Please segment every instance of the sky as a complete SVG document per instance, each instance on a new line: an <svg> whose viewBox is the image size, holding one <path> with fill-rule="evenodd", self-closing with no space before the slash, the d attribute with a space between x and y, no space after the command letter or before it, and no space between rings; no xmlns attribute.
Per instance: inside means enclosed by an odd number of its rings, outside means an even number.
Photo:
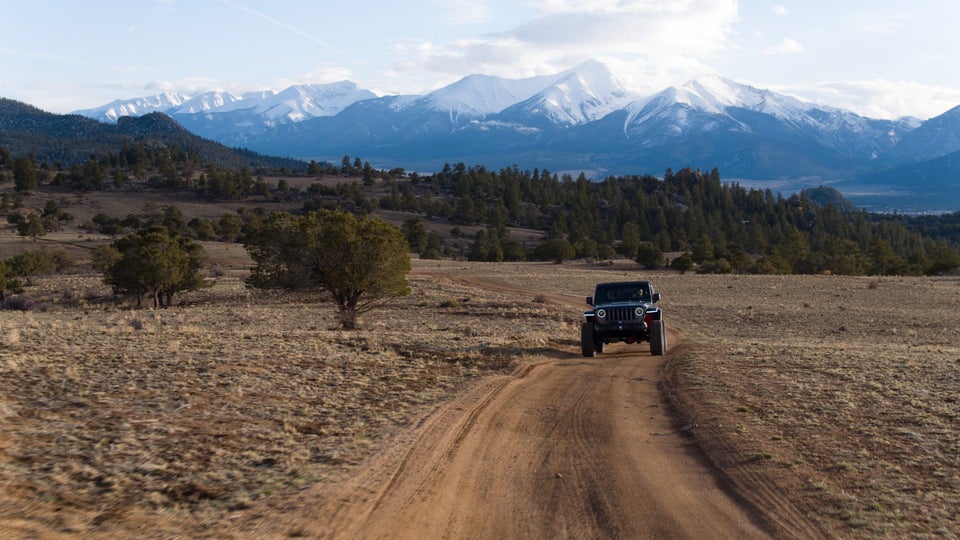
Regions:
<svg viewBox="0 0 960 540"><path fill-rule="evenodd" d="M475 73L515 78L557 73L594 58L643 92L652 93L702 75L715 75L875 118L934 117L960 104L960 4L953 0L548 0L83 0L0 0L0 97L12 98L58 114L99 106L114 101L174 91L190 95L213 89L239 92L350 80L379 94L424 94Z"/></svg>

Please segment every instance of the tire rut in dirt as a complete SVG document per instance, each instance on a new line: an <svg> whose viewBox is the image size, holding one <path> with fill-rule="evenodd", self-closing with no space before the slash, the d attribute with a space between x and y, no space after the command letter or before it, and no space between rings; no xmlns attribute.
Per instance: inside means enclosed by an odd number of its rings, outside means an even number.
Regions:
<svg viewBox="0 0 960 540"><path fill-rule="evenodd" d="M542 426L544 434L540 452L545 458L536 477L555 479L535 487L534 502L540 509L535 513L555 517L551 522L542 524L553 528L550 533L562 536L584 534L583 526L588 523L593 532L602 532L605 537L620 537L622 532L617 506L610 501L609 488L603 488L609 475L605 462L609 458L603 450L611 438L611 427L597 407L597 392L601 391L601 378L607 375L594 372L580 378L580 384L566 392L556 392L556 414L551 415L550 422Z"/></svg>

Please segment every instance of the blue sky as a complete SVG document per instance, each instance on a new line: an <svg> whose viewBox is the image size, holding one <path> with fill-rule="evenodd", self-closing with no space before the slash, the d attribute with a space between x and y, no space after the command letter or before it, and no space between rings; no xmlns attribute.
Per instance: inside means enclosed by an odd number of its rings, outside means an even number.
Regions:
<svg viewBox="0 0 960 540"><path fill-rule="evenodd" d="M213 89L240 91L283 88L295 83L322 83L349 79L378 93L426 93L474 72L513 78L560 72L592 57L644 90L653 92L703 74L713 74L871 116L889 118L907 115L929 118L960 104L960 72L955 61L960 48L960 5L953 0L779 0L414 0L410 1L166 0L4 0L0 15L0 94L57 113L173 90L188 94Z"/></svg>

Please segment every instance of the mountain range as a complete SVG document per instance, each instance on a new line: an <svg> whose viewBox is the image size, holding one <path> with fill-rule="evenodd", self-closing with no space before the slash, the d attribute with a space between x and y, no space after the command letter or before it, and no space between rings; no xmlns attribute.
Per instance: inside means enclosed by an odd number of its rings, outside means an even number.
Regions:
<svg viewBox="0 0 960 540"><path fill-rule="evenodd" d="M432 172L449 163L481 164L494 169L513 165L555 171L583 171L597 179L613 174L662 174L667 167L718 168L725 180L787 192L821 184L835 186L856 204L873 210L924 211L952 211L960 208L960 106L932 119L871 119L843 109L820 105L716 76L701 78L645 96L599 62L589 61L558 74L518 80L475 74L427 94L379 96L348 81L321 85L296 85L279 92L228 93L210 92L191 97L174 93L113 103L76 113L105 122L152 112L166 113L191 132L229 146L248 148L261 153L338 162L344 155L359 156L376 166Z"/></svg>

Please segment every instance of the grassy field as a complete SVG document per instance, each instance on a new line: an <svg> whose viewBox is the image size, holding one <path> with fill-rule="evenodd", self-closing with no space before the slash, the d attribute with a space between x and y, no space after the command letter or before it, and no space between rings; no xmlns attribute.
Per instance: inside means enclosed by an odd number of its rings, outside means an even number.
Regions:
<svg viewBox="0 0 960 540"><path fill-rule="evenodd" d="M249 292L236 275L218 278L212 288L183 298L187 305L162 311L133 310L96 300L109 292L92 276L41 278L29 293L44 309L27 312L4 312L0 328L0 479L5 488L0 507L0 528L91 533L125 519L125 513L164 512L190 527L202 528L259 499L317 482L356 465L385 437L415 421L434 404L486 373L510 370L527 355L549 346L563 315L527 298L512 299L413 278L413 294L396 306L369 315L362 333L336 330L333 306L302 297Z"/></svg>
<svg viewBox="0 0 960 540"><path fill-rule="evenodd" d="M586 297L596 282L649 277L663 294L667 321L684 335L664 369L663 396L676 407L678 426L685 426L722 472L759 506L764 494L749 491L756 477L770 478L810 516L845 537L957 536L960 532L960 405L960 278L881 278L825 276L722 276L640 272L635 264L485 264L456 261L414 261L414 271L474 277L514 287L524 293L492 292L430 277L412 276L413 294L395 306L367 315L359 332L337 331L332 306L307 297L251 291L243 287L244 258L239 246L208 245L222 271L211 288L181 296L181 305L169 310L136 310L114 303L97 276L81 274L37 278L27 292L40 307L28 312L3 311L0 329L0 536L110 535L140 522L151 523L158 537L195 534L265 500L279 501L309 484L335 481L446 399L486 374L507 372L539 358L577 352L580 308L552 303L541 291ZM655 361L642 353L636 361Z"/></svg>

